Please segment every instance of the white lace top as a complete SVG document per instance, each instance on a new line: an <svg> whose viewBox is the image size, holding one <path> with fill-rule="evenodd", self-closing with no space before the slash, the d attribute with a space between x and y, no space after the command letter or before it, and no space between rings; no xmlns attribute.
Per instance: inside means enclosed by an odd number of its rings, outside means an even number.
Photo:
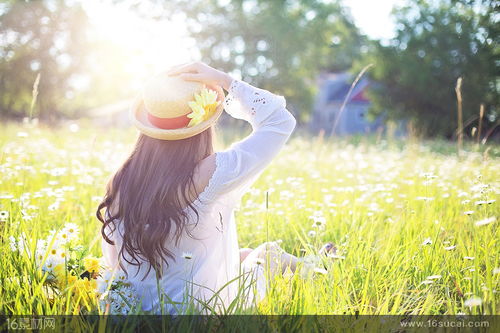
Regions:
<svg viewBox="0 0 500 333"><path fill-rule="evenodd" d="M268 91L254 87L242 81L233 79L224 103L226 112L235 118L248 121L254 129L250 135L227 149L216 153L216 168L207 186L194 203L199 215L199 222L195 227L196 217L193 211L188 208L190 230L194 238L184 235L176 248L173 241L167 239L168 249L174 253L175 262L170 261L158 282L153 270L142 280L150 265L133 266L122 260L128 273L128 278L142 301L142 310L160 313L163 305L163 313L179 314L186 310L186 303L200 304L196 299L206 303L220 312L227 308L235 298L242 298L238 293L242 286L246 286L256 276L242 273L250 271L262 274L262 268L254 263L245 262L240 266L239 250L236 225L234 218L234 209L245 192L282 148L294 129L296 123L295 118L287 111L284 97L272 94ZM115 267L117 263L117 249L121 249L121 238L122 230L119 223L117 231L110 236L116 243L113 247L103 240L102 246L104 256L110 266ZM265 284L260 277L257 282L257 296L253 287L245 289L245 304L252 305L254 297L263 298L265 291ZM240 277L247 277L244 283ZM197 309L204 311L202 306Z"/></svg>

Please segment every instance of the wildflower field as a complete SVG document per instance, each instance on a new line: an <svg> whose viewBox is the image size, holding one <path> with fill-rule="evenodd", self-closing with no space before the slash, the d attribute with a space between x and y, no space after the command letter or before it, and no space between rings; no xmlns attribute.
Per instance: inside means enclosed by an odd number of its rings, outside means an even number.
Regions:
<svg viewBox="0 0 500 333"><path fill-rule="evenodd" d="M337 254L322 259L314 273L307 278L297 275L278 277L272 282L269 294L257 307L244 313L278 314L500 314L500 248L499 239L500 147L493 145L477 147L471 144L458 158L451 143L406 141L370 138L347 139L312 137L298 132L244 197L236 215L240 247L255 247L266 241L278 241L285 250L301 257L315 255L324 243L333 242L337 248ZM92 314L113 313L134 314L140 311L124 276L110 276L100 260L100 223L95 217L95 210L102 197L107 180L130 151L137 135L134 130L106 130L74 125L57 129L4 124L0 131L0 252L0 314Z"/></svg>

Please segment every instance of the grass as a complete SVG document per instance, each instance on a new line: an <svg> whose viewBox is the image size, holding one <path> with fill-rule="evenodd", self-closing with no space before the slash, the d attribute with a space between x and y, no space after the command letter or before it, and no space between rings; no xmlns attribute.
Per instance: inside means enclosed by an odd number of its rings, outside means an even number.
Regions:
<svg viewBox="0 0 500 333"><path fill-rule="evenodd" d="M498 216L498 203L500 171L499 147L492 145L488 151L477 152L474 145L467 146L460 159L455 155L451 143L431 142L406 144L402 141L385 139L374 142L374 138L325 139L297 134L244 197L236 215L240 247L255 247L267 240L281 240L284 249L299 256L314 254L327 240L337 244L340 259L326 261L327 274L314 274L310 279L278 277L273 281L268 296L250 313L267 314L478 314L499 314L500 268ZM95 209L103 193L107 179L120 164L130 150L136 136L135 131L94 129L86 126L74 133L65 128L50 130L42 127L26 128L16 125L2 125L0 137L0 211L4 212L4 221L0 222L0 314L49 314L99 313L96 299L86 306L74 301L69 293L48 297L44 283L46 278L30 258L11 251L8 238L25 232L31 240L45 238L50 230L72 221L80 227L80 236L86 254L100 256L100 224L95 217ZM326 220L325 225L312 227L314 218L320 216ZM485 220L490 222L481 226L475 223ZM266 192L269 200L266 210Z"/></svg>

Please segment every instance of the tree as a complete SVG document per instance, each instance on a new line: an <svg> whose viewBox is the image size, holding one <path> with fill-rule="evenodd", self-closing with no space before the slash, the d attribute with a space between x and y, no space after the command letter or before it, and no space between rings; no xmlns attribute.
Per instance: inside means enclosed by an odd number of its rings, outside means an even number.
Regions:
<svg viewBox="0 0 500 333"><path fill-rule="evenodd" d="M45 1L14 1L4 2L0 12L0 35L4 37L0 42L0 92L0 115L6 117L27 115L32 99L32 87L38 73L40 74L39 91L39 97L37 104L41 120L52 120L57 112L61 110L61 104L72 92L71 79L82 70L85 64L86 44L85 28L87 23L87 17L80 5L61 0Z"/></svg>
<svg viewBox="0 0 500 333"><path fill-rule="evenodd" d="M169 14L176 12L185 15L191 36L196 40L203 61L223 70L240 74L243 80L263 88L272 90L286 96L289 108L297 115L303 118L310 112L316 87L316 75L322 70L332 70L337 71L349 69L354 59L358 58L364 39L356 28L350 15L338 1L300 0L278 1L251 0L225 1L179 0L168 6Z"/></svg>
<svg viewBox="0 0 500 333"><path fill-rule="evenodd" d="M386 46L376 43L362 63L374 62L374 66L369 75L377 82L369 94L374 103L372 110L375 115L385 112L391 119L412 119L424 135L435 136L440 135L450 137L454 135L457 127L455 86L458 78L463 77L463 103L464 120L473 119L479 114L480 103L485 103L489 120L498 118L497 110L499 98L497 79L499 74L498 57L499 26L495 22L495 1L467 0L409 0L405 6L394 11L397 22L397 36Z"/></svg>

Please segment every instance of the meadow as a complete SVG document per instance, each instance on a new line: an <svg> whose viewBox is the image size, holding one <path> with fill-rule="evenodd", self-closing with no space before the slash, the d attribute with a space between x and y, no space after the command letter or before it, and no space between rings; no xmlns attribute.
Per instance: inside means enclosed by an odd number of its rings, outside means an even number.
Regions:
<svg viewBox="0 0 500 333"><path fill-rule="evenodd" d="M459 159L451 143L364 137L349 139L313 137L298 132L244 197L236 215L240 247L255 247L266 241L279 241L284 249L298 256L313 256L325 242L332 241L338 249L336 256L325 259L322 266L306 279L298 275L278 277L272 282L268 296L248 313L265 314L446 314L500 314L500 250L498 221L499 213L498 198L500 191L500 147L491 144L488 149L469 144ZM49 252L52 234L62 231L75 239L76 261L100 257L100 223L95 217L95 210L102 197L107 180L128 154L137 135L134 130L109 130L74 126L52 129L36 126L2 125L0 132L0 268L0 314L53 314L104 313L97 296L88 296L93 285L80 285L82 292L76 293L68 284L56 290L47 287L51 275L43 268L50 254L37 252L39 240L47 239L44 250ZM136 309L128 306L126 313L141 313ZM35 259L41 254L42 264Z"/></svg>

